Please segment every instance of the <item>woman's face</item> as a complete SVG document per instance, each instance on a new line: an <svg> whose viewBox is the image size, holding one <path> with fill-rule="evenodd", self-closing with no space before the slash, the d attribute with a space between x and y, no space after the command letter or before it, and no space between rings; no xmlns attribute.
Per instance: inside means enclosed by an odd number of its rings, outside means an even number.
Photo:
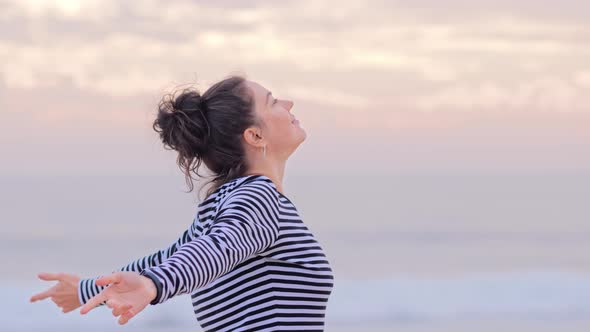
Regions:
<svg viewBox="0 0 590 332"><path fill-rule="evenodd" d="M292 101L273 96L272 92L255 82L251 81L245 81L252 92L254 99L254 108L259 118L263 121L266 126L261 128L262 136L265 140L267 145L267 154L279 155L287 157L306 139L306 132L300 125L291 111L294 104Z"/></svg>

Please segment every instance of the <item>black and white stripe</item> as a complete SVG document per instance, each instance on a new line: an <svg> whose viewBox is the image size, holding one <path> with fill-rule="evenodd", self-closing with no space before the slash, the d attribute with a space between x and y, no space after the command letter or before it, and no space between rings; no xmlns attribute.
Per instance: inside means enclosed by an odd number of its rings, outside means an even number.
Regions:
<svg viewBox="0 0 590 332"><path fill-rule="evenodd" d="M323 331L326 306L333 287L334 275L320 245L302 221L293 203L285 196L279 192L272 181L264 175L251 175L235 179L225 184L200 204L194 222L184 234L168 248L131 263L120 270L136 271L153 279L158 287L158 295L153 304L161 303L176 295L191 294L194 311L201 327L206 331L299 331L304 330ZM95 286L95 278L81 280L79 286L80 299L83 304L103 288Z"/></svg>

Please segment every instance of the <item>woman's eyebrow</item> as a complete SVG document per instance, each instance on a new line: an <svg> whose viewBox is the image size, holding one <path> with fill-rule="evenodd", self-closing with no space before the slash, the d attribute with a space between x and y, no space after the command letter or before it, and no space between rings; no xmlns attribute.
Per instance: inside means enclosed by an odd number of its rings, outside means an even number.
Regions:
<svg viewBox="0 0 590 332"><path fill-rule="evenodd" d="M269 98L269 96L273 93L269 91L266 96L266 104L268 104Z"/></svg>

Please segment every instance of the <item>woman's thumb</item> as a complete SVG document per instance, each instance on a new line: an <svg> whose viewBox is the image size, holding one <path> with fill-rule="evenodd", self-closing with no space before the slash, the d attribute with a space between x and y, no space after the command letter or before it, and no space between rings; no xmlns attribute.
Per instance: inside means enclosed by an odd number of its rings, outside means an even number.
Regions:
<svg viewBox="0 0 590 332"><path fill-rule="evenodd" d="M107 276L101 277L100 278L96 280L96 285L101 286L105 286L111 284L116 284L120 282L121 280L121 274L117 272Z"/></svg>

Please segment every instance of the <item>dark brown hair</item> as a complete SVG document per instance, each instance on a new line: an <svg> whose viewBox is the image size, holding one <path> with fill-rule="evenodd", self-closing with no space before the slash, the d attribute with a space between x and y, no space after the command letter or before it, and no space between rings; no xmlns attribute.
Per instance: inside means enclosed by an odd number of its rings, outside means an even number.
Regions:
<svg viewBox="0 0 590 332"><path fill-rule="evenodd" d="M177 164L184 173L189 192L194 190L192 172L199 177L205 177L197 172L203 162L214 175L213 179L207 184L213 184L207 193L207 197L225 183L231 180L244 175L247 169L243 139L243 133L248 127L260 124L254 112L254 103L252 94L246 85L244 77L233 75L214 84L201 95L197 89L191 87L187 88L164 95L158 105L158 112L152 128L158 132L165 149L178 151Z"/></svg>

